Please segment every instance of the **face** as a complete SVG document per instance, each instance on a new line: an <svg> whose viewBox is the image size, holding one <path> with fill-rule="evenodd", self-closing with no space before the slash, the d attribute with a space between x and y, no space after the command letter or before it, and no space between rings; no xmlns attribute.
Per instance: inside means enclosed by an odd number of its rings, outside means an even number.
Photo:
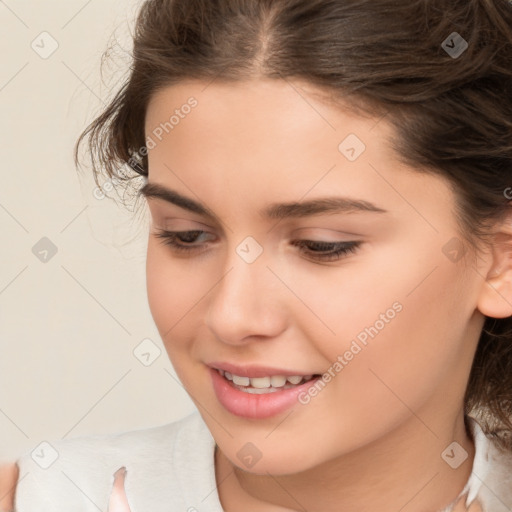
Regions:
<svg viewBox="0 0 512 512"><path fill-rule="evenodd" d="M307 469L374 443L410 420L413 411L435 430L438 419L459 410L483 318L475 307L482 280L479 273L467 270L467 253L460 258L460 231L454 216L455 195L445 179L403 166L390 148L391 127L386 121L362 116L320 100L312 85L261 80L236 84L188 82L166 88L155 94L147 109L146 130L149 152L149 182L171 190L204 207L193 210L147 192L151 221L147 259L147 286L150 309L175 371L197 406L222 452L236 465L244 467L238 452L250 441L263 457L249 470L258 473L283 474ZM322 375L292 389L296 396L279 405L278 393L260 395L234 390L224 378L211 376L214 363L275 368L263 374ZM268 216L270 205L307 202L327 198L359 202L347 208L325 210L326 201L306 209L281 207ZM220 400L215 388L231 390ZM162 232L187 232L165 239ZM417 422L427 438L427 427Z"/></svg>

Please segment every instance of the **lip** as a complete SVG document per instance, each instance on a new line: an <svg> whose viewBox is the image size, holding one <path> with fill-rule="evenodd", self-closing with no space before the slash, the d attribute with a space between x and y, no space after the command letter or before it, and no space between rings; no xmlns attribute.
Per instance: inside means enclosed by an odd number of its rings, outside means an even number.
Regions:
<svg viewBox="0 0 512 512"><path fill-rule="evenodd" d="M317 377L295 387L265 394L252 394L241 391L232 386L226 378L221 375L217 369L210 367L209 370L214 390L218 400L227 411L237 416L250 419L265 419L279 414L285 411L293 405L297 405L299 394L307 392L308 388L314 385L321 377Z"/></svg>
<svg viewBox="0 0 512 512"><path fill-rule="evenodd" d="M280 368L257 365L247 365L241 366L225 362L213 362L207 364L210 368L223 370L235 375L239 376L252 378L276 376L294 376L317 375L322 374L315 372L307 372L295 370L288 370Z"/></svg>

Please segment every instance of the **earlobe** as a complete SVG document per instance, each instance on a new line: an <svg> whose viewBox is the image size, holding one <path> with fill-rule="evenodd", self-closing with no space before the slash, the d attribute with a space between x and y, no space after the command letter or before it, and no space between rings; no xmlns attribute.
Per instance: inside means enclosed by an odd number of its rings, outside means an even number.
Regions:
<svg viewBox="0 0 512 512"><path fill-rule="evenodd" d="M512 316L512 219L509 215L504 223L502 222L495 234L494 240L491 249L492 261L492 265L485 278L480 294L477 305L479 311L486 316L494 318L504 318Z"/></svg>

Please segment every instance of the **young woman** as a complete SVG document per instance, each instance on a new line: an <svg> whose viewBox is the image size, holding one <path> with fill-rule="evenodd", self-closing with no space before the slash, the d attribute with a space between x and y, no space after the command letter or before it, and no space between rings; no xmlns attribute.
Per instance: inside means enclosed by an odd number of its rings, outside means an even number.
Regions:
<svg viewBox="0 0 512 512"><path fill-rule="evenodd" d="M105 111L86 129L77 146L87 137L95 175L123 180L143 197L151 213L147 260L147 290L151 311L173 366L199 411L177 422L143 430L53 442L59 459L44 470L27 453L17 461L19 477L13 505L18 512L63 510L124 512L205 511L218 512L351 511L410 512L467 511L503 512L512 510L512 209L512 5L506 0L150 0L141 7L134 36L134 60L128 79Z"/></svg>

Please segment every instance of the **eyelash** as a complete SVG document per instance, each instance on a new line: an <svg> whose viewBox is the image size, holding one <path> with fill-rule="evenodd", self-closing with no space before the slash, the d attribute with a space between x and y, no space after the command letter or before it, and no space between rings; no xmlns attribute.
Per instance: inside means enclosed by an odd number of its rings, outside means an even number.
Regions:
<svg viewBox="0 0 512 512"><path fill-rule="evenodd" d="M351 253L355 253L361 244L361 241L335 242L330 242L307 240L296 240L291 243L299 247L300 251L312 257L321 261L336 261L345 255ZM200 230L176 231L158 230L155 234L155 236L162 239L162 243L171 247L174 251L186 253L196 250L199 246L187 246L176 241L179 237L186 238L187 235L198 236L206 232ZM322 250L327 250L330 248L337 248L330 252L322 254L315 251L307 251L305 248L309 246Z"/></svg>

